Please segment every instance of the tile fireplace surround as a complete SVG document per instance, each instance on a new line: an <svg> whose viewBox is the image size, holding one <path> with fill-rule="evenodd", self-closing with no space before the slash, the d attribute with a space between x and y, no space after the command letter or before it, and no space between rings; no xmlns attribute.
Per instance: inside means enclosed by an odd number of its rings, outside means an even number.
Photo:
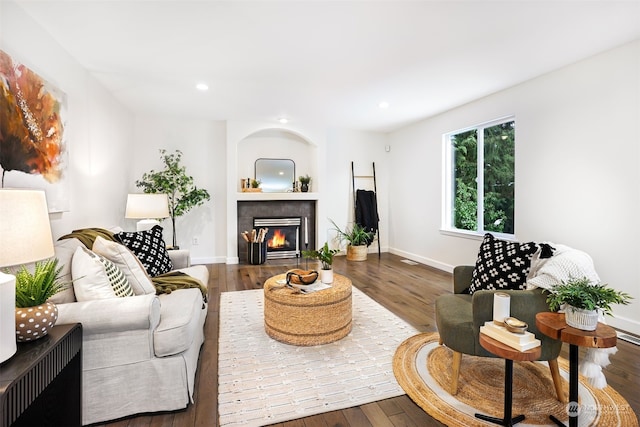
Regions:
<svg viewBox="0 0 640 427"><path fill-rule="evenodd" d="M316 231L315 227L316 221L316 200L272 200L268 201L237 201L237 224L238 228L237 232L239 264L248 264L247 251L247 244L240 234L243 231L250 231L253 227L253 218L276 217L301 217L303 224L305 216L308 220L309 232L309 249L315 248L316 244L315 239ZM305 249L304 244L303 231L301 228L301 250Z"/></svg>

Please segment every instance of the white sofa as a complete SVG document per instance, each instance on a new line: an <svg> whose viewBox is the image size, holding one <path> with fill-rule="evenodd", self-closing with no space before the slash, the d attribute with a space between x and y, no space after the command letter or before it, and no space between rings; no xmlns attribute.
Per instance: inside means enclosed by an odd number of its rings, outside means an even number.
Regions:
<svg viewBox="0 0 640 427"><path fill-rule="evenodd" d="M146 293L129 297L100 299L76 302L72 288L54 297L59 313L57 324L81 323L83 327L83 340L82 417L83 425L106 421L140 413L181 409L193 401L194 384L200 349L204 339L203 327L207 313L207 306L200 289L180 289L167 294ZM188 251L169 251L174 268L198 279L206 286L210 274L205 266L190 266ZM64 267L62 274L70 271L73 255L77 247L83 245L78 239L73 238L59 241L55 244L56 256Z"/></svg>

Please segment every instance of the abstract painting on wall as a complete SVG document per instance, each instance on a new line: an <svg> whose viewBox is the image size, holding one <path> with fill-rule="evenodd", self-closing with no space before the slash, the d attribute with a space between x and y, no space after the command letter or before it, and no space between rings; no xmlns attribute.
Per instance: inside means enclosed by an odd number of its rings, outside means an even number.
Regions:
<svg viewBox="0 0 640 427"><path fill-rule="evenodd" d="M65 138L66 95L25 66L16 62L6 53L0 50L0 83L1 87L0 100L0 169L2 173L0 188L32 188L41 189L45 191L50 212L69 211L68 181L66 174L68 166L68 156Z"/></svg>

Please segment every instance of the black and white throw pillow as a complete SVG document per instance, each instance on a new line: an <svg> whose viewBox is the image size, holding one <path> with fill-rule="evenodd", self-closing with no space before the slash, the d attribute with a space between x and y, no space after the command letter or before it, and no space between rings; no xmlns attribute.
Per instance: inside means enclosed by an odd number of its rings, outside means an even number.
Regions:
<svg viewBox="0 0 640 427"><path fill-rule="evenodd" d="M472 294L478 290L522 290L526 288L526 280L531 264L532 255L539 249L534 242L522 243L498 239L487 232L479 249L478 258L472 276L472 282L468 292Z"/></svg>
<svg viewBox="0 0 640 427"><path fill-rule="evenodd" d="M114 235L118 240L133 252L140 261L150 276L154 277L167 272L171 271L173 267L162 236L162 227L156 224L152 229L139 232L122 232Z"/></svg>

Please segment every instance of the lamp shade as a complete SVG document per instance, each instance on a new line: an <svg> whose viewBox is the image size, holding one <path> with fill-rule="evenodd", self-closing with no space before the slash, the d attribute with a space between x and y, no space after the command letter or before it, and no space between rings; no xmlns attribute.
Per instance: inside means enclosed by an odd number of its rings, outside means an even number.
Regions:
<svg viewBox="0 0 640 427"><path fill-rule="evenodd" d="M44 192L35 190L0 189L0 267L9 267L32 262L55 256L46 200ZM0 363L10 358L16 351L15 304L15 276L0 271Z"/></svg>
<svg viewBox="0 0 640 427"><path fill-rule="evenodd" d="M0 189L0 267L6 267L29 263L54 256L54 250L45 193L38 190Z"/></svg>
<svg viewBox="0 0 640 427"><path fill-rule="evenodd" d="M125 218L138 219L165 218L170 217L168 206L168 196L165 194L148 194L128 194L126 207Z"/></svg>

